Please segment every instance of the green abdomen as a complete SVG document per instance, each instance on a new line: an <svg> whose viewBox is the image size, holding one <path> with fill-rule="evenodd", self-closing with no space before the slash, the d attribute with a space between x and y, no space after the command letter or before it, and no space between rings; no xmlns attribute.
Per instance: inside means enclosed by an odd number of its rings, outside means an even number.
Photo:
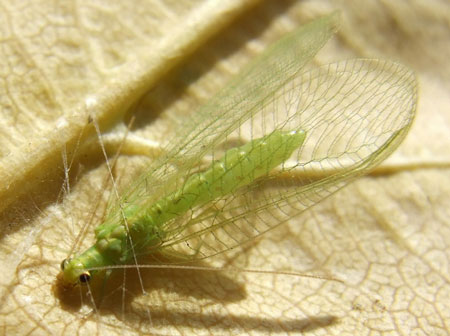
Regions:
<svg viewBox="0 0 450 336"><path fill-rule="evenodd" d="M301 146L305 138L305 131L281 131L277 130L266 136L252 141L240 147L233 148L227 151L221 159L217 161L206 171L194 174L187 179L183 187L154 204L145 215L157 226L183 214L194 207L199 206L234 192L238 188L249 184L259 177L266 175L273 169L288 159L296 149Z"/></svg>
<svg viewBox="0 0 450 336"><path fill-rule="evenodd" d="M130 249L127 231L123 223L117 224L103 224L96 229L97 239L97 248L110 256L111 259L119 263L124 263L130 260L133 253L138 253L144 249L156 248L163 242L165 234L164 229L164 223L184 214L195 207L203 205L218 198L232 193L239 188L249 184L259 177L266 175L273 169L287 160L295 150L301 146L305 138L305 131L292 131L288 132L276 130L267 136L253 140L242 146L228 150L221 159L213 163L211 167L203 172L189 176L181 188L156 202L145 211L131 206L124 209L134 249Z"/></svg>

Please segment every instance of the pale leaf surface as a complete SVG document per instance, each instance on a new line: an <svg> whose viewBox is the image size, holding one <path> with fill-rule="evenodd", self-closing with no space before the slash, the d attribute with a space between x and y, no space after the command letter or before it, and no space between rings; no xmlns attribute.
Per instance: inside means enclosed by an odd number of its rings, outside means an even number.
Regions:
<svg viewBox="0 0 450 336"><path fill-rule="evenodd" d="M136 334L145 332L163 334L282 334L290 332L323 335L367 335L447 334L450 327L450 219L450 165L450 6L442 1L381 2L377 1L319 1L265 2L244 13L251 1L226 1L228 8L219 8L216 1L131 1L99 2L81 6L81 2L12 4L3 1L0 21L1 69L0 95L1 119L0 198L2 205L0 252L0 325L4 334ZM415 69L421 86L416 122L403 145L373 174L357 181L303 214L243 248L207 261L204 265L233 266L255 269L287 270L337 277L345 283L276 275L247 274L233 271L215 273L177 270L143 271L144 296L135 272L128 272L124 292L108 290L105 296L105 303L97 313L85 295L60 293L55 285L60 262L67 256L82 226L89 222L98 196L109 197L101 187L106 171L101 154L81 146L93 131L87 124L89 115L97 119L102 129L116 125L129 107L145 94L142 102L131 110L138 117L131 133L163 143L182 115L192 113L265 46L299 25L338 8L342 9L342 28L314 60L316 65L353 57L382 57L397 60ZM121 157L116 172L124 186L150 162L143 157ZM83 156L72 165L71 193L62 196L64 178L63 153L70 159L75 148ZM82 239L85 247L92 243L93 226ZM121 288L123 278L115 278L107 288ZM220 30L207 44L205 39ZM184 64L169 72L179 61Z"/></svg>

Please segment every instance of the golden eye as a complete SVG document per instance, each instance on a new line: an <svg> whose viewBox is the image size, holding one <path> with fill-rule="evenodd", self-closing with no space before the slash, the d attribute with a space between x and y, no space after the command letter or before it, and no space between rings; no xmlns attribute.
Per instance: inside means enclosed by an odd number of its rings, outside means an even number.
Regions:
<svg viewBox="0 0 450 336"><path fill-rule="evenodd" d="M65 259L61 262L60 267L63 272L66 266L71 260L71 258L66 258L68 259Z"/></svg>

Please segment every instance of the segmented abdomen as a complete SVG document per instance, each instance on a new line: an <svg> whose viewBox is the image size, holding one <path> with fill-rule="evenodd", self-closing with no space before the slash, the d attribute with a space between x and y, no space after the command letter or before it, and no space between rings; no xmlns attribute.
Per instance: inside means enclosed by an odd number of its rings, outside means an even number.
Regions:
<svg viewBox="0 0 450 336"><path fill-rule="evenodd" d="M273 169L288 159L296 149L300 147L304 141L306 135L304 131L285 131L275 130L267 136L253 140L242 146L228 150L221 159L215 162L208 170L193 175L187 179L183 187L156 203L146 212L146 216L153 224L158 226L173 218L180 216L190 209L234 192L238 188L249 184L256 179L267 174Z"/></svg>

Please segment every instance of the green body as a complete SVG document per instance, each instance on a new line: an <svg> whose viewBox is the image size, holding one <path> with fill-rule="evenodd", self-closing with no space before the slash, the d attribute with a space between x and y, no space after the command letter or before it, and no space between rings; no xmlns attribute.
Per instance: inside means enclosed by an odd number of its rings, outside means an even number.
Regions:
<svg viewBox="0 0 450 336"><path fill-rule="evenodd" d="M159 200L148 208L144 210L131 206L125 208L124 213L127 223L123 220L105 223L96 228L96 244L81 254L64 262L63 273L65 281L73 284L77 283L81 274L85 274L91 268L124 264L130 262L135 254L144 253L153 247L157 247L163 242L165 234L163 224L181 215L194 208L205 204L225 195L232 193L239 188L249 184L258 178L267 175L270 171L284 162L301 146L305 138L305 131L288 131L275 130L267 136L251 141L240 147L233 148L227 151L220 160L214 162L210 168L203 172L194 174L188 178L180 189Z"/></svg>
<svg viewBox="0 0 450 336"><path fill-rule="evenodd" d="M63 261L62 268L64 281L72 285L90 280L92 269L134 262L137 255L161 251L168 254L188 251L204 258L226 251L270 229L309 208L359 176L366 174L395 150L407 134L414 118L417 99L417 83L413 72L397 63L381 60L348 60L311 69L304 68L338 28L339 15L333 14L314 21L290 33L272 45L245 68L226 86L187 120L168 145L165 156L154 162L140 179L133 183L96 231L96 243L82 254ZM282 164L292 156L301 176L300 180L294 178L288 183L278 183L276 188L268 188L257 195L249 188L242 188L258 178L264 180L272 169ZM221 158L201 173L191 173L205 159L204 155L219 156L221 145L229 135L247 133L254 139L243 146L226 151ZM225 202L216 213L214 203L208 211L207 203L216 200ZM258 139L255 132L269 128L274 130ZM250 201L255 195L261 197L257 210ZM151 188L162 194L160 199L148 194ZM259 216L258 211L264 211L269 216ZM296 155L291 155L302 146Z"/></svg>

